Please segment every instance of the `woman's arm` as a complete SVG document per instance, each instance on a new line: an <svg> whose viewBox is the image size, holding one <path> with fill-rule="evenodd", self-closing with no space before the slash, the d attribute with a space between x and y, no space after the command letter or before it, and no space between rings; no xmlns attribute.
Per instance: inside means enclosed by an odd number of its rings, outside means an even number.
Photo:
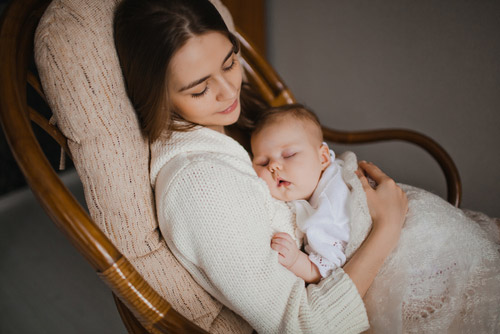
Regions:
<svg viewBox="0 0 500 334"><path fill-rule="evenodd" d="M364 296L378 272L387 257L397 244L408 207L408 202L405 194L397 184L377 167L371 163L363 161L359 163L360 169L356 172L362 184L366 194L368 205L373 222L373 226L371 231L367 238L348 262L344 265L343 269L349 276L356 286L361 296ZM372 188L369 183L363 172L366 172L378 184L376 188Z"/></svg>

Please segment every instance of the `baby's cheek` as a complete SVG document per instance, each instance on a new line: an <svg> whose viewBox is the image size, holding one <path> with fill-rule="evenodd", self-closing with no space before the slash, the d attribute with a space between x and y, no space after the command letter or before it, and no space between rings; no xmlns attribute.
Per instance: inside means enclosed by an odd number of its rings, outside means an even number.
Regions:
<svg viewBox="0 0 500 334"><path fill-rule="evenodd" d="M261 169L262 170L257 169L256 172L257 172L257 176L265 181L268 186L269 188L270 186L270 182L272 181L267 173Z"/></svg>
<svg viewBox="0 0 500 334"><path fill-rule="evenodd" d="M257 167L256 172L258 176L258 177L263 179L267 181L265 182L268 182L267 177L266 179L265 171L262 170L262 168L258 168Z"/></svg>

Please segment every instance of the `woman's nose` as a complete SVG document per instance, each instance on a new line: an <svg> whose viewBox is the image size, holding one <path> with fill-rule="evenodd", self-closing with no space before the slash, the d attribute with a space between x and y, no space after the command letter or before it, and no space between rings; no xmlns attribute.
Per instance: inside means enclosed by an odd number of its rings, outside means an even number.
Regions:
<svg viewBox="0 0 500 334"><path fill-rule="evenodd" d="M235 99L238 91L236 86L227 78L222 77L219 81L219 89L218 93L217 98L219 101L223 101L231 99Z"/></svg>

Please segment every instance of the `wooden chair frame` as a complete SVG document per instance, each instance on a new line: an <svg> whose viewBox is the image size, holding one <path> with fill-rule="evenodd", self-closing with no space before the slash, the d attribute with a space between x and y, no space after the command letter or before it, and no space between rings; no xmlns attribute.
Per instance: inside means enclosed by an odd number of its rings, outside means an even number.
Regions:
<svg viewBox="0 0 500 334"><path fill-rule="evenodd" d="M70 154L64 135L46 119L27 105L27 84L31 85L43 98L43 90L37 77L27 70L33 58L33 38L38 22L51 0L21 0L12 2L4 11L0 26L0 69L2 76L0 83L0 112L3 129L14 156L32 191L48 215L70 240L96 271L99 276L110 288L114 295L119 312L129 332L134 333L206 333L172 308L170 304L155 292L96 225L64 185L47 160L33 132L31 122L36 123L49 134ZM428 152L437 160L446 177L449 202L458 207L461 197L461 185L457 168L450 157L441 146L431 139L419 133L401 129L358 132L346 132L323 128L325 140L340 143L362 143L391 140L402 140L418 145ZM294 102L294 97L276 73L241 34L237 34L242 46L243 65L250 83L254 85L266 100L275 105Z"/></svg>

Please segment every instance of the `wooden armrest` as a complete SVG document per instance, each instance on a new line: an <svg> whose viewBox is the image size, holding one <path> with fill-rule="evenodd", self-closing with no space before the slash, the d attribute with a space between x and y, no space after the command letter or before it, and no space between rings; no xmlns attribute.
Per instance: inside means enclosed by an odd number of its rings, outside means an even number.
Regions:
<svg viewBox="0 0 500 334"><path fill-rule="evenodd" d="M357 144L396 140L405 141L417 145L426 151L437 161L445 176L447 185L447 201L458 208L460 205L462 194L462 190L460 178L458 170L455 164L447 152L436 141L425 135L415 131L404 129L388 129L368 131L361 131L351 132L335 130L327 127L322 127L325 140L338 143L347 144Z"/></svg>

